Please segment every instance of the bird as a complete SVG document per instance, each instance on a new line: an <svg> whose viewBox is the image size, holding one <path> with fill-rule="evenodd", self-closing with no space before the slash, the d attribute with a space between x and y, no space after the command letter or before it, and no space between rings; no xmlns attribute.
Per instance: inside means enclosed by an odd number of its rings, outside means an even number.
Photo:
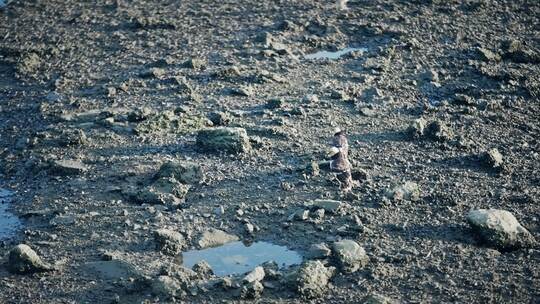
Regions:
<svg viewBox="0 0 540 304"><path fill-rule="evenodd" d="M349 146L345 131L337 127L334 131L334 135L332 141L332 146L342 149L342 151L347 158L348 156Z"/></svg>
<svg viewBox="0 0 540 304"><path fill-rule="evenodd" d="M351 166L344 148L340 148L333 146L329 149L330 163L330 170L335 173L337 178L340 183L340 187L343 191L348 192L352 190L353 181L351 171Z"/></svg>

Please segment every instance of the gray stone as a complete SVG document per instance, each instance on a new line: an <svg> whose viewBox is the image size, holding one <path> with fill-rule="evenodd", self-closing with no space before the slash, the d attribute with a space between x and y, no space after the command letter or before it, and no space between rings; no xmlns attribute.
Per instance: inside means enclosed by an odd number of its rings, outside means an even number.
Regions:
<svg viewBox="0 0 540 304"><path fill-rule="evenodd" d="M168 161L161 166L155 177L157 179L165 177L166 178L173 178L180 182L188 184L196 184L200 182L203 178L203 173L200 165L192 162L184 161Z"/></svg>
<svg viewBox="0 0 540 304"><path fill-rule="evenodd" d="M55 226L67 226L72 225L76 223L76 217L73 215L56 215L54 218L49 221L50 225Z"/></svg>
<svg viewBox="0 0 540 304"><path fill-rule="evenodd" d="M202 261L197 262L192 268L199 276L206 277L213 275L213 271L210 265L204 260L200 260Z"/></svg>
<svg viewBox="0 0 540 304"><path fill-rule="evenodd" d="M156 249L157 249L167 254L171 255L175 255L181 252L186 245L184 236L179 232L167 229L159 229L154 232L154 236L156 243Z"/></svg>
<svg viewBox="0 0 540 304"><path fill-rule="evenodd" d="M265 272L262 266L257 266L243 278L243 281L249 283L251 283L261 281L263 280L265 276Z"/></svg>
<svg viewBox="0 0 540 304"><path fill-rule="evenodd" d="M53 270L51 266L42 261L35 251L31 249L28 245L23 244L19 244L12 249L9 253L8 261L6 266L9 272L19 274L23 274L39 272L43 272Z"/></svg>
<svg viewBox="0 0 540 304"><path fill-rule="evenodd" d="M142 275L137 271L133 265L127 262L120 260L110 260L108 261L100 261L90 262L83 265L82 268L87 272L93 273L106 280L113 280L113 281L121 279L138 278Z"/></svg>
<svg viewBox="0 0 540 304"><path fill-rule="evenodd" d="M363 299L362 303L365 304L398 304L399 302L393 299L383 296L382 295L373 293L373 294L367 296Z"/></svg>
<svg viewBox="0 0 540 304"><path fill-rule="evenodd" d="M419 118L419 119L414 120L409 127L407 132L408 132L411 137L415 138L419 138L424 136L425 130L427 125L427 121L423 118Z"/></svg>
<svg viewBox="0 0 540 304"><path fill-rule="evenodd" d="M339 201L327 199L317 199L313 201L311 205L317 209L324 209L326 213L327 212L333 214L338 214L344 211L344 209L349 205L340 201Z"/></svg>
<svg viewBox="0 0 540 304"><path fill-rule="evenodd" d="M198 132L197 139L197 145L202 151L235 153L242 153L249 152L251 148L249 138L245 129L241 128L218 127L220 128L205 129Z"/></svg>
<svg viewBox="0 0 540 304"><path fill-rule="evenodd" d="M502 154L495 148L492 149L484 153L483 158L486 165L493 168L501 168L504 162Z"/></svg>
<svg viewBox="0 0 540 304"><path fill-rule="evenodd" d="M471 226L479 235L481 239L489 245L501 249L509 249L530 247L537 243L529 231L522 226L517 220L512 213L504 210L490 209L479 209L470 211L467 216L467 221Z"/></svg>
<svg viewBox="0 0 540 304"><path fill-rule="evenodd" d="M212 247L216 247L231 242L240 240L237 236L229 234L223 231L218 229L211 228L203 232L197 243L201 249Z"/></svg>
<svg viewBox="0 0 540 304"><path fill-rule="evenodd" d="M151 289L153 294L163 297L167 299L181 296L183 293L182 287L179 281L172 277L164 275L160 275L151 282Z"/></svg>
<svg viewBox="0 0 540 304"><path fill-rule="evenodd" d="M325 267L323 263L317 260L315 261L308 261L302 264L295 277L294 282L297 291L302 297L310 299L321 296L325 291L330 280L333 276L335 272L335 267Z"/></svg>
<svg viewBox="0 0 540 304"><path fill-rule="evenodd" d="M408 181L402 184L397 185L386 191L386 197L394 201L399 201L403 200L414 201L418 200L420 197L420 190L419 185L413 182Z"/></svg>
<svg viewBox="0 0 540 304"><path fill-rule="evenodd" d="M51 167L51 171L50 169L51 174L56 175L62 176L77 175L81 174L87 171L88 167L81 162L73 160L57 160L52 162Z"/></svg>
<svg viewBox="0 0 540 304"><path fill-rule="evenodd" d="M368 263L369 259L364 249L359 244L352 240L344 240L333 243L333 248L334 254L341 268L345 272L352 273L363 267Z"/></svg>
<svg viewBox="0 0 540 304"><path fill-rule="evenodd" d="M181 183L172 178L160 178L152 183L152 184L141 189L133 193L129 193L131 198L141 203L155 204L176 205L180 204L190 188L190 186Z"/></svg>
<svg viewBox="0 0 540 304"><path fill-rule="evenodd" d="M476 50L478 54L483 61L499 61L501 60L501 56L498 54L488 49L479 47Z"/></svg>
<svg viewBox="0 0 540 304"><path fill-rule="evenodd" d="M240 294L241 298L250 299L255 299L259 298L264 290L264 287L260 281L253 281L255 282L248 283L242 286L242 288Z"/></svg>
<svg viewBox="0 0 540 304"><path fill-rule="evenodd" d="M308 258L313 259L324 259L330 256L331 254L331 249L324 243L320 243L318 244L312 244L309 249L307 255Z"/></svg>
<svg viewBox="0 0 540 304"><path fill-rule="evenodd" d="M454 138L454 133L452 129L445 124L440 121L436 120L437 121L432 121L426 128L425 132L425 136L430 139L441 142L448 141Z"/></svg>

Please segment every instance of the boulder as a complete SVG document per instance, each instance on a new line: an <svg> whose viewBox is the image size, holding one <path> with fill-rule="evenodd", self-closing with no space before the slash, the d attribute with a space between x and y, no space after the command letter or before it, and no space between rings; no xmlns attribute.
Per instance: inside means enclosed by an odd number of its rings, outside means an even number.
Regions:
<svg viewBox="0 0 540 304"><path fill-rule="evenodd" d="M37 253L27 245L23 244L19 244L12 249L9 253L8 261L6 266L9 272L19 274L23 274L39 272L43 272L53 270L51 266L41 260Z"/></svg>
<svg viewBox="0 0 540 304"><path fill-rule="evenodd" d="M534 238L529 231L522 226L517 220L512 213L504 210L490 209L479 209L470 211L467 216L467 221L473 229L473 230L477 232L480 238L489 245L504 250L528 247L533 246L536 242Z"/></svg>
<svg viewBox="0 0 540 304"><path fill-rule="evenodd" d="M495 148L492 149L484 153L483 158L484 163L488 166L495 169L500 168L502 168L504 160L502 154Z"/></svg>
<svg viewBox="0 0 540 304"><path fill-rule="evenodd" d="M339 264L341 269L345 272L352 273L363 267L368 263L369 259L363 247L362 247L356 242L352 240L344 240L333 243L333 249L334 255Z"/></svg>
<svg viewBox="0 0 540 304"><path fill-rule="evenodd" d="M297 291L302 297L310 299L318 297L322 295L335 272L335 267L327 267L320 261L316 260L314 261L308 261L302 264L294 279L294 283Z"/></svg>
<svg viewBox="0 0 540 304"><path fill-rule="evenodd" d="M250 152L251 146L246 130L242 128L219 127L217 128L205 129L198 132L197 139L197 145L202 151L234 153L234 154Z"/></svg>
<svg viewBox="0 0 540 304"><path fill-rule="evenodd" d="M218 229L211 228L203 232L197 243L201 249L220 246L230 242L237 241L240 239L237 236L229 234L223 231Z"/></svg>

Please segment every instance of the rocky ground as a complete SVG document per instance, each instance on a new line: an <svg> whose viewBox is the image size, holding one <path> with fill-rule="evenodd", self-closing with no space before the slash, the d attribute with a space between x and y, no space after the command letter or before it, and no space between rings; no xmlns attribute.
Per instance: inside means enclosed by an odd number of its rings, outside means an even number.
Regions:
<svg viewBox="0 0 540 304"><path fill-rule="evenodd" d="M239 302L296 303L302 301L317 303L417 303L438 302L477 303L536 303L540 301L540 141L540 4L535 1L411 1L359 0L340 5L332 1L144 1L0 0L0 186L15 191L12 211L24 220L24 229L0 244L0 303L100 303ZM182 268L177 255L182 251L215 246L234 240L271 242L302 253L305 263L284 270L267 263L247 275L219 278L203 262L192 269ZM328 167L327 151L336 126L347 131L353 191L346 194ZM350 47L361 48L336 59L307 60L304 55L323 50L334 51Z"/></svg>

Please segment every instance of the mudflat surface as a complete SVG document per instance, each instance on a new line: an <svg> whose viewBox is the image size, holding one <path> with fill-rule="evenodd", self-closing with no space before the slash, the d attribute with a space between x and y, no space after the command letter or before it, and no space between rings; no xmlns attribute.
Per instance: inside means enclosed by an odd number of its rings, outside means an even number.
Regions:
<svg viewBox="0 0 540 304"><path fill-rule="evenodd" d="M218 228L244 240L270 242L306 254L312 244L351 238L364 247L370 259L368 265L353 273L338 273L315 303L357 303L374 292L404 303L537 303L540 299L540 252L537 246L502 252L481 242L464 220L469 209L490 208L509 210L536 239L540 240L540 34L540 3L533 1L349 1L346 10L329 1L75 1L15 0L0 9L0 187L14 191L11 211L23 219L24 227L0 244L1 257L19 242L29 244L44 260L57 266L54 272L16 276L0 266L0 303L122 303L251 301L209 282L217 278L198 279L173 298L157 294L137 276L151 282L166 265L177 263L175 257L156 250L153 231L164 228L182 233L186 250L196 250L198 237L206 228ZM178 205L150 204L134 200L127 189L143 189L166 160L187 160L201 165L205 178L192 186ZM343 195L330 172L309 170L311 162L323 162L335 127L346 130L350 147L349 158L356 172L355 197ZM238 154L209 152L196 146L196 134L213 124L246 129L252 149ZM343 212L297 220L289 216L313 199L334 199L347 203ZM270 303L297 303L305 300L280 280L261 294L262 301ZM419 117L445 126L442 136L414 138L407 129ZM405 182L415 182L420 190L418 199L388 199L387 190ZM305 55L323 51L338 51L348 48L361 48L333 60L308 60ZM485 163L484 154L495 147L505 160L497 169Z"/></svg>

